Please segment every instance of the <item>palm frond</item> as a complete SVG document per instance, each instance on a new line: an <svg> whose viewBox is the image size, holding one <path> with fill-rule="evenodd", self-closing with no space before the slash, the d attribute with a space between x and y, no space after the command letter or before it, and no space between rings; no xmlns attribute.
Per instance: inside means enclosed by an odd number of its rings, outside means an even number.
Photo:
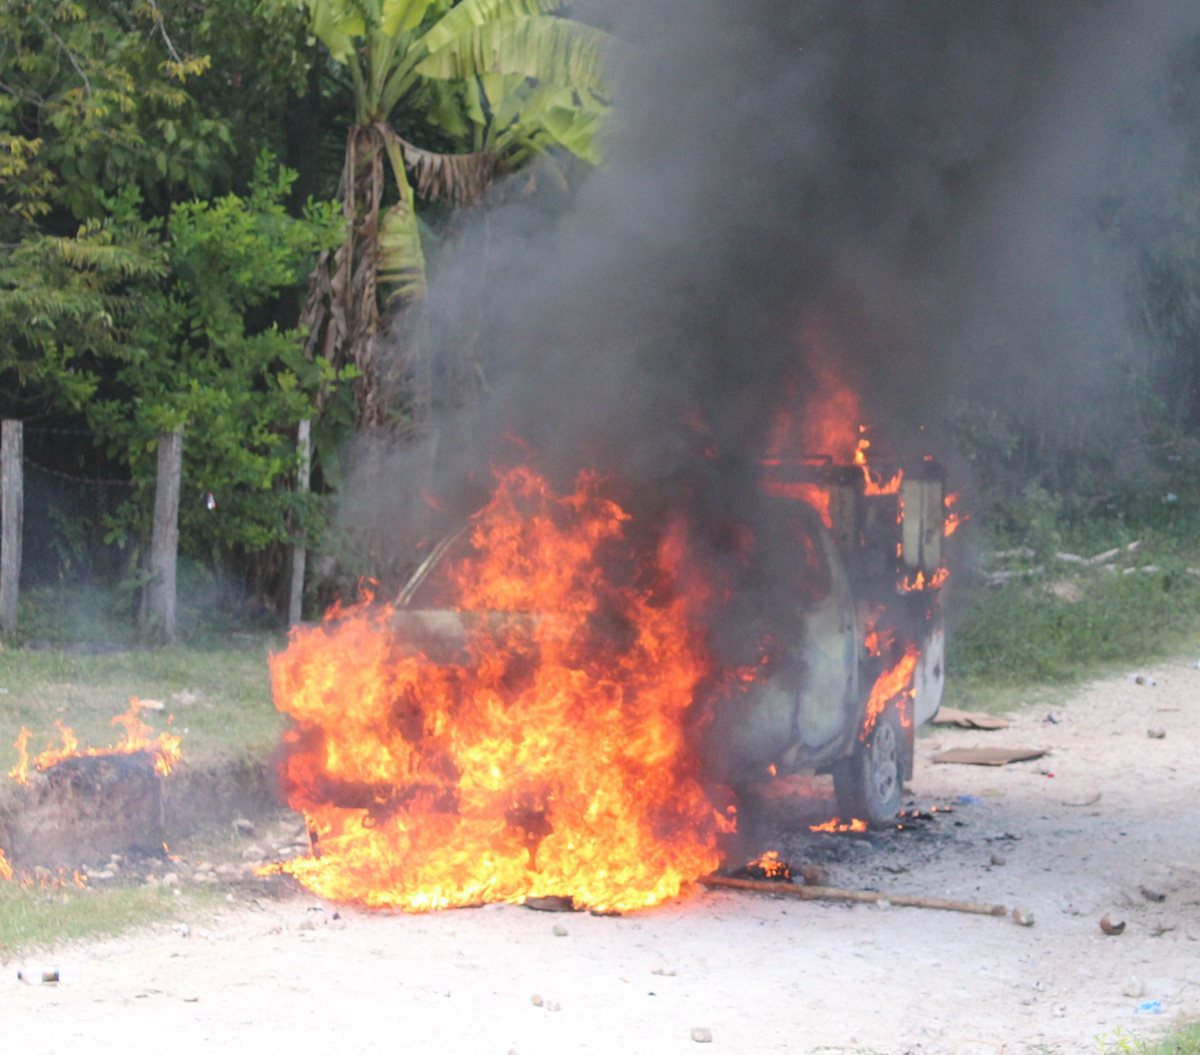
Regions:
<svg viewBox="0 0 1200 1055"><path fill-rule="evenodd" d="M378 229L378 255L376 266L379 284L386 288L386 298L389 304L421 297L426 289L426 266L415 207L413 188L407 177L401 139L389 128L381 128L385 145L400 199L381 214Z"/></svg>
<svg viewBox="0 0 1200 1055"><path fill-rule="evenodd" d="M306 0L309 16L309 31L326 46L336 61L345 63L354 56L356 38L363 36L367 27L367 19L362 5L354 0Z"/></svg>
<svg viewBox="0 0 1200 1055"><path fill-rule="evenodd" d="M436 79L461 79L493 73L517 75L550 84L603 93L606 57L612 46L612 36L598 29L566 19L549 16L526 16L479 26L450 40L419 63L415 69L420 75Z"/></svg>
<svg viewBox="0 0 1200 1055"><path fill-rule="evenodd" d="M446 0L384 0L382 8L381 27L383 33L389 37L411 32L418 28L432 10L445 6Z"/></svg>
<svg viewBox="0 0 1200 1055"><path fill-rule="evenodd" d="M438 51L460 36L485 25L518 17L552 14L559 12L565 7L565 0L465 0L456 4L423 35L424 46L430 52Z"/></svg>
<svg viewBox="0 0 1200 1055"><path fill-rule="evenodd" d="M415 192L419 197L433 201L445 202L457 206L469 206L480 199L494 180L497 169L497 158L490 152L450 154L424 150L400 138L404 162L411 176Z"/></svg>

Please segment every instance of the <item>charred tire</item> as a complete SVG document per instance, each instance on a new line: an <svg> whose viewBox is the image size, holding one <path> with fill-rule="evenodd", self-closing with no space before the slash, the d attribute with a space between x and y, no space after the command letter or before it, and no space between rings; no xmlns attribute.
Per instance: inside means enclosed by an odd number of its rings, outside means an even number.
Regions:
<svg viewBox="0 0 1200 1055"><path fill-rule="evenodd" d="M855 818L865 820L872 826L886 825L894 821L902 802L906 746L905 732L895 707L889 706L881 713L865 743L858 745L853 755L833 767L834 788L840 818L845 822Z"/></svg>

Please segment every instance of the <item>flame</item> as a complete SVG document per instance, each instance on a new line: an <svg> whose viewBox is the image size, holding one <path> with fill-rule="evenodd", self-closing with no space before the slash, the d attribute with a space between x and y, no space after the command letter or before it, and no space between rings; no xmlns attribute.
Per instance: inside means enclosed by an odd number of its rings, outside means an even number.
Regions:
<svg viewBox="0 0 1200 1055"><path fill-rule="evenodd" d="M156 771L161 775L166 776L182 756L181 737L163 732L151 738L153 730L138 717L142 705L138 697L131 697L128 711L112 718L109 724L122 727L125 731L124 739L117 744L106 748L87 748L80 751L78 738L73 729L56 719L55 724L59 731L61 747L48 747L31 761L37 770L44 771L69 758L146 752L153 756ZM18 753L18 760L8 775L21 784L27 784L30 761L28 750L29 730L23 726L14 745Z"/></svg>
<svg viewBox="0 0 1200 1055"><path fill-rule="evenodd" d="M810 832L831 833L844 833L849 832L858 833L867 831L868 826L866 821L856 818L844 823L835 817L829 821L818 825L809 826Z"/></svg>
<svg viewBox="0 0 1200 1055"><path fill-rule="evenodd" d="M951 537L961 525L970 519L969 515L963 514L952 510L958 500L958 493L952 493L945 496L944 501L945 514L944 521L944 537Z"/></svg>
<svg viewBox="0 0 1200 1055"><path fill-rule="evenodd" d="M304 812L315 842L313 855L273 865L321 896L413 911L557 895L597 911L627 911L659 903L720 863L715 840L733 821L712 804L696 779L699 763L684 736L683 719L709 667L689 620L689 602L706 595L702 585L688 587L681 531L667 531L648 567L640 567L626 538L631 516L604 495L598 477L581 473L573 493L560 496L530 468L503 473L490 503L471 521L471 555L450 564L446 576L467 633L463 654L452 659L424 655L398 629L392 607L366 604L336 612L319 627L294 629L288 647L269 661L276 705L297 723L285 737L284 781L291 806ZM685 584L668 595L660 586L668 580Z"/></svg>
<svg viewBox="0 0 1200 1055"><path fill-rule="evenodd" d="M28 770L29 760L27 746L31 734L28 728L22 727L13 746L18 751L18 761L8 773L9 777L23 785L28 783Z"/></svg>
<svg viewBox="0 0 1200 1055"><path fill-rule="evenodd" d="M782 860L777 850L771 850L765 852L759 857L747 863L746 869L752 871L760 871L765 879L784 878L791 878L791 867L787 862Z"/></svg>
<svg viewBox="0 0 1200 1055"><path fill-rule="evenodd" d="M884 649L892 646L896 632L889 626L879 626L887 610L886 605L879 603L867 603L859 606L859 618L862 629L864 647L868 655L874 657L882 656Z"/></svg>
<svg viewBox="0 0 1200 1055"><path fill-rule="evenodd" d="M888 704L896 700L902 724L906 727L913 721L908 706L913 694L913 678L921 650L913 643L906 645L905 653L897 663L880 674L872 687L868 700L862 729L859 735L864 742Z"/></svg>
<svg viewBox="0 0 1200 1055"><path fill-rule="evenodd" d="M57 874L45 874L35 875L25 871L16 872L6 856L2 848L0 848L0 882L18 883L26 889L36 888L43 892L63 890L70 882L78 889L87 889L87 877L78 870L72 871L68 877L67 869L59 868Z"/></svg>
<svg viewBox="0 0 1200 1055"><path fill-rule="evenodd" d="M928 576L922 571L918 571L905 577L897 583L897 589L899 593L908 593L920 591L938 589L945 584L949 576L949 568L941 567Z"/></svg>
<svg viewBox="0 0 1200 1055"><path fill-rule="evenodd" d="M868 426L860 424L858 428L858 437L853 456L853 463L862 469L864 480L864 494L868 496L895 494L899 492L904 476L903 470L898 470L885 481L870 468L868 455L871 445ZM903 515L902 509L898 515L901 519Z"/></svg>
<svg viewBox="0 0 1200 1055"><path fill-rule="evenodd" d="M78 739L74 731L60 721L55 720L62 746L48 748L31 760L37 771L44 771L69 758L89 757L146 752L152 756L156 771L165 777L182 756L181 738L164 732L151 739L152 729L138 717L143 704L135 697L131 697L128 711L112 718L110 724L124 728L124 739L116 745L106 748L90 748L79 750ZM18 761L8 772L9 777L23 785L28 785L30 761L28 744L31 734L28 728L22 727L14 744L18 754ZM14 881L13 869L0 847L0 880ZM59 889L68 883L65 871L61 871L56 881L39 880L42 889ZM81 889L86 886L86 877L76 870L68 880ZM34 880L22 874L21 883L32 886Z"/></svg>
<svg viewBox="0 0 1200 1055"><path fill-rule="evenodd" d="M860 402L857 393L842 381L836 370L826 362L815 367L815 376L809 388L802 393L797 383L792 382L787 387L781 409L772 423L767 449L768 458L801 455L828 454L837 462L848 463L854 459L857 439L855 425L861 418ZM793 409L801 406L804 413L798 417Z"/></svg>

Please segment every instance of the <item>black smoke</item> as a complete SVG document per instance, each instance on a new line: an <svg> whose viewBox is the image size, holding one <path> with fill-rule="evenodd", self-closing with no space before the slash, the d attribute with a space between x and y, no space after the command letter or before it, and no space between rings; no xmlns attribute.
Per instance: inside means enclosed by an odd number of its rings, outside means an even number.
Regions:
<svg viewBox="0 0 1200 1055"><path fill-rule="evenodd" d="M1062 441L1101 442L1122 363L1137 339L1132 320L1133 268L1187 160L1182 141L1167 124L1168 79L1176 52L1200 27L1198 9L1184 2L941 3L664 0L652 4L594 0L576 13L611 28L625 43L615 64L607 159L560 216L525 198L489 217L488 251L447 260L432 296L444 357L465 337L464 318L479 332L488 389L480 404L440 422L436 463L443 474L480 470L509 432L519 435L564 472L588 463L665 494L718 495L717 502L750 501L743 459L755 459L784 393L810 389L813 359L828 361L863 395L866 416L900 433L943 427L950 409L965 402L1022 414ZM717 459L697 459L697 422Z"/></svg>
<svg viewBox="0 0 1200 1055"><path fill-rule="evenodd" d="M479 503L493 462L509 460L509 437L518 436L564 481L584 465L612 473L641 503L688 507L717 550L730 509L752 520L759 497L756 464L779 406L818 391L816 374L830 363L862 396L864 413L897 450L921 445L948 456L955 413L1016 415L1052 444L1111 444L1122 419L1122 369L1140 339L1134 322L1136 267L1185 168L1185 140L1168 121L1173 64L1200 27L1200 9L1182 0L1078 0L969 3L766 0L582 0L574 13L612 30L622 43L612 74L613 113L605 144L606 161L569 199L543 193L516 196L441 260L430 297L436 374L470 342L479 352L485 391L463 409L444 398L426 445L395 458L373 451L349 486L345 522L419 523L419 531L390 531L401 550L426 529L425 507L414 492L431 489L451 521Z"/></svg>
<svg viewBox="0 0 1200 1055"><path fill-rule="evenodd" d="M436 376L446 378L468 343L479 351L483 393L461 408L445 391L427 443L395 453L371 449L348 488L344 516L403 566L414 538L460 522L490 490L490 466L513 460L515 436L562 485L584 466L611 474L640 523L669 510L685 509L697 548L738 588L710 630L730 661L746 662L769 626L779 638L799 640L795 597L776 588L789 574L768 557L748 567L740 559L734 520L770 535L758 464L780 407L820 392L820 375L830 367L862 396L863 414L894 449L952 454L952 426L958 413L1015 417L1053 446L1117 444L1125 417L1122 370L1142 339L1136 323L1138 266L1188 165L1187 139L1169 121L1177 57L1200 31L1200 7L1182 0L991 0L987 3L844 0L584 0L575 11L624 41L614 65L606 160L574 195L521 194L493 212L440 261L430 300Z"/></svg>

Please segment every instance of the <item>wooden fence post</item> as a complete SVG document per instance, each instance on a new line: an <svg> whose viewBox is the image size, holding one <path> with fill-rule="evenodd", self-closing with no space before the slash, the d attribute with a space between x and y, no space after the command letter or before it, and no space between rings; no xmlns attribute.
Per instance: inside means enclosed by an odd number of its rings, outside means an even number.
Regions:
<svg viewBox="0 0 1200 1055"><path fill-rule="evenodd" d="M157 467L153 526L146 599L144 628L167 644L176 640L176 568L178 541L178 517L180 497L183 438L181 428L171 432L158 434Z"/></svg>
<svg viewBox="0 0 1200 1055"><path fill-rule="evenodd" d="M16 420L5 420L0 427L0 544L0 633L7 635L15 632L16 625L23 538L23 422Z"/></svg>
<svg viewBox="0 0 1200 1055"><path fill-rule="evenodd" d="M288 614L288 626L290 627L300 622L302 615L303 592L306 566L306 549L303 543L296 543L292 549L292 559ZM300 464L296 485L297 492L301 494L309 493L311 477L311 422L307 418L298 424L297 445L300 456Z"/></svg>

